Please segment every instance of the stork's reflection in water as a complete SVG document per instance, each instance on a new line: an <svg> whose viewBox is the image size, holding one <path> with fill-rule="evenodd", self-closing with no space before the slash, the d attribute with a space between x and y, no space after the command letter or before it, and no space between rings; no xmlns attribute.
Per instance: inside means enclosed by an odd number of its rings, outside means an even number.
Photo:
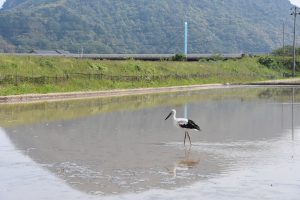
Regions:
<svg viewBox="0 0 300 200"><path fill-rule="evenodd" d="M193 168L199 164L200 163L200 159L198 158L193 158L191 148L192 150L191 145L189 148L185 148L184 151L184 158L176 161L173 166L174 167L168 168L169 173L172 174L173 178L175 178L177 177L177 173L180 172L187 171Z"/></svg>

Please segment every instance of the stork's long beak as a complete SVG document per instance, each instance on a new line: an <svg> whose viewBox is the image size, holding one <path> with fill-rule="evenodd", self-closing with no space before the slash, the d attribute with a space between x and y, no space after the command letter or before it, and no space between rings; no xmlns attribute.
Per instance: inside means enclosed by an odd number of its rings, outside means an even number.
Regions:
<svg viewBox="0 0 300 200"><path fill-rule="evenodd" d="M170 114L164 119L167 120L172 114L172 112L168 113Z"/></svg>

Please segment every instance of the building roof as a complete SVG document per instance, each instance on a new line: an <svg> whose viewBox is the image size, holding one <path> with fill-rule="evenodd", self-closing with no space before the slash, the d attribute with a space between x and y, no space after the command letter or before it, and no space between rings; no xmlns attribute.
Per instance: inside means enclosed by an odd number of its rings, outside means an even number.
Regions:
<svg viewBox="0 0 300 200"><path fill-rule="evenodd" d="M47 55L61 55L70 54L70 52L62 50L31 50L30 53L32 54Z"/></svg>

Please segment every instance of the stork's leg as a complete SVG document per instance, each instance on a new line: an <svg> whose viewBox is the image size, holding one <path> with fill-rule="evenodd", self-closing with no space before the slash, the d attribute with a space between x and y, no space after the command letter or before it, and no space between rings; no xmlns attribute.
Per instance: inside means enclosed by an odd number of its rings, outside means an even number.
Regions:
<svg viewBox="0 0 300 200"><path fill-rule="evenodd" d="M184 146L185 146L185 142L187 134L186 130L185 133L184 142Z"/></svg>
<svg viewBox="0 0 300 200"><path fill-rule="evenodd" d="M191 146L191 141L189 133L187 131L187 135L189 139L190 143Z"/></svg>

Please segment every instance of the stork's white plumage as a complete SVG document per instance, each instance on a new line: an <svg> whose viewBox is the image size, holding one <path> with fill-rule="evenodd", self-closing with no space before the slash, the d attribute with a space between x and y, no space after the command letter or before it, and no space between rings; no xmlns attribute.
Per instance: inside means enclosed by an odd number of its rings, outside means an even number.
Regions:
<svg viewBox="0 0 300 200"><path fill-rule="evenodd" d="M190 136L188 132L188 130L190 130L201 131L200 127L193 121L189 119L185 118L176 118L176 111L177 110L173 109L172 110L168 116L164 119L166 120L171 116L173 116L173 120L174 124L176 127L185 129L184 145L185 145L185 141L187 136L188 136L190 143L191 146L191 141Z"/></svg>

